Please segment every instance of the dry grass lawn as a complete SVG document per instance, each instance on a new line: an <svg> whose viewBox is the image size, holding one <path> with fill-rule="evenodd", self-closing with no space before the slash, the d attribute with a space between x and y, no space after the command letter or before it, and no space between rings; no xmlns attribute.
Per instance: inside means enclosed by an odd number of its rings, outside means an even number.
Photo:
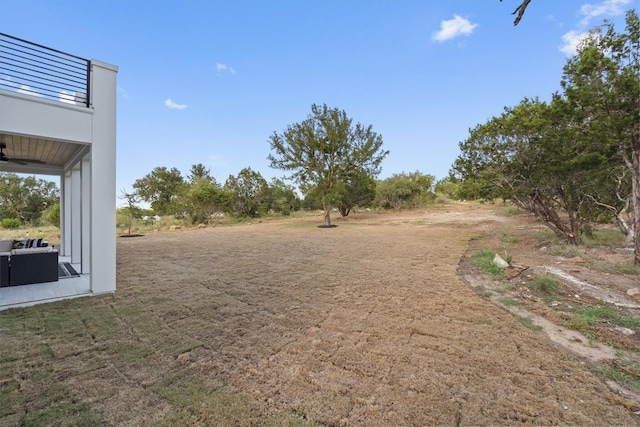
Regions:
<svg viewBox="0 0 640 427"><path fill-rule="evenodd" d="M320 229L321 217L149 234L142 237L117 239L117 293L0 312L0 426L283 425L403 426L408 425L635 425L639 405L612 392L582 360L549 343L544 334L525 327L515 317L475 293L457 274L458 265L479 228L495 232L519 219L495 215L496 207L464 204L405 214L357 214L332 229Z"/></svg>

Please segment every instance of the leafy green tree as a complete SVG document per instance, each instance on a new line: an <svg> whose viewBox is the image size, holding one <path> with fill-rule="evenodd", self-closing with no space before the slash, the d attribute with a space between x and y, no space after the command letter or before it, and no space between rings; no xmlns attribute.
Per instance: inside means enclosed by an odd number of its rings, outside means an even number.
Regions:
<svg viewBox="0 0 640 427"><path fill-rule="evenodd" d="M620 177L627 174L632 184L627 197L623 196L614 208L620 213L620 208L630 199L633 210L632 220L628 232L632 234L635 245L634 258L635 265L640 265L640 53L640 20L635 10L629 10L626 15L626 32L617 34L612 23L608 22L590 32L590 36L579 47L577 55L569 60L564 70L562 85L568 106L573 110L575 128L581 139L588 141L601 156L609 157L616 156L629 173L614 175Z"/></svg>
<svg viewBox="0 0 640 427"><path fill-rule="evenodd" d="M191 168L187 177L189 183L194 184L203 179L211 182L215 182L215 180L210 174L210 170L203 165L202 163L198 163L191 166Z"/></svg>
<svg viewBox="0 0 640 427"><path fill-rule="evenodd" d="M411 173L404 173L394 174L390 177L382 181L378 182L377 191L378 204L383 207L391 207L399 211L402 207L409 208L415 208L435 198L435 195L432 190L435 177L431 175L421 173L418 171Z"/></svg>
<svg viewBox="0 0 640 427"><path fill-rule="evenodd" d="M140 218L142 215L142 210L139 205L140 199L139 195L135 192L127 192L122 188L119 198L125 201L125 208L128 218L128 235L131 235L131 229L132 223L134 218Z"/></svg>
<svg viewBox="0 0 640 427"><path fill-rule="evenodd" d="M451 176L447 176L442 179L437 181L434 186L434 190L437 194L441 194L445 196L450 199L457 200L461 200L460 193L460 189L461 185L459 181L455 177Z"/></svg>
<svg viewBox="0 0 640 427"><path fill-rule="evenodd" d="M341 186L337 188L338 197L337 198L337 207L343 217L348 216L351 210L357 206L364 207L368 206L375 200L376 194L376 182L375 178L371 177L367 171L355 170L344 178L342 182L338 183Z"/></svg>
<svg viewBox="0 0 640 427"><path fill-rule="evenodd" d="M239 215L244 216L255 217L266 213L269 209L269 190L267 181L262 176L259 172L254 171L250 168L244 168L239 172L237 176L230 175L225 183L224 188L230 193L231 201L231 209Z"/></svg>
<svg viewBox="0 0 640 427"><path fill-rule="evenodd" d="M304 197L302 201L302 208L306 210L323 210L322 196L317 188L313 187L309 189L303 190Z"/></svg>
<svg viewBox="0 0 640 427"><path fill-rule="evenodd" d="M133 187L136 192L143 201L149 203L154 212L158 215L169 215L177 213L182 209L178 203L182 194L186 189L185 182L179 170L175 168L168 169L165 167L156 167L150 173L134 182Z"/></svg>
<svg viewBox="0 0 640 427"><path fill-rule="evenodd" d="M13 173L0 172L0 218L15 218L19 220L21 224L29 223L34 224L39 220L45 210L59 201L59 192L56 183L31 176L22 177Z"/></svg>
<svg viewBox="0 0 640 427"><path fill-rule="evenodd" d="M469 138L460 144L461 152L453 167L463 181L468 179L480 184L479 192L483 198L488 199L499 197L510 200L519 206L537 215L550 229L570 243L579 244L581 230L585 225L597 218L598 212L592 196L600 184L596 178L610 165L602 155L579 141L572 124L572 111L561 97L555 95L550 105L535 99L525 99L516 107L506 108L503 114L473 129Z"/></svg>
<svg viewBox="0 0 640 427"><path fill-rule="evenodd" d="M291 211L299 210L301 206L301 202L294 188L281 180L276 178L273 178L268 187L270 209L284 215L289 215Z"/></svg>
<svg viewBox="0 0 640 427"><path fill-rule="evenodd" d="M311 108L312 112L306 120L289 126L282 134L275 133L269 138L272 152L268 157L272 168L290 171L289 178L300 184L300 187L307 190L314 189L322 201L324 213L324 226L331 226L330 214L332 206L339 202L340 190L338 183L344 183L346 178L356 170L366 171L371 177L377 176L380 170L380 164L388 152L381 149L383 141L381 136L375 133L370 126L364 126L359 123L353 125L353 121L344 112L337 109L329 109L326 105L320 106L314 104Z"/></svg>
<svg viewBox="0 0 640 427"><path fill-rule="evenodd" d="M59 201L52 205L46 210L44 214L50 224L60 229L60 222L61 218L60 205Z"/></svg>
<svg viewBox="0 0 640 427"><path fill-rule="evenodd" d="M215 180L202 176L190 185L185 197L185 203L189 217L193 223L201 223L205 222L210 225L215 221L215 218L225 213L229 208L232 198L230 192L218 185Z"/></svg>

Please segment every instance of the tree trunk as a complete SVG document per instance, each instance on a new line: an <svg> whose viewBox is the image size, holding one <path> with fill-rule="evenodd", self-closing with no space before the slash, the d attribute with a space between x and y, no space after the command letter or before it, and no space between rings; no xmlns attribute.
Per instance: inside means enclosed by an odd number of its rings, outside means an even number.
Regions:
<svg viewBox="0 0 640 427"><path fill-rule="evenodd" d="M340 206L342 207L338 208L340 212L342 217L347 217L349 214L351 210L351 207Z"/></svg>
<svg viewBox="0 0 640 427"><path fill-rule="evenodd" d="M327 205L325 205L324 208L324 226L327 227L331 227L331 222L330 215L331 207Z"/></svg>
<svg viewBox="0 0 640 427"><path fill-rule="evenodd" d="M636 266L640 266L640 141L636 140L634 146L633 144L634 149L632 153L632 190L633 212L633 225L632 229L634 236L634 263Z"/></svg>

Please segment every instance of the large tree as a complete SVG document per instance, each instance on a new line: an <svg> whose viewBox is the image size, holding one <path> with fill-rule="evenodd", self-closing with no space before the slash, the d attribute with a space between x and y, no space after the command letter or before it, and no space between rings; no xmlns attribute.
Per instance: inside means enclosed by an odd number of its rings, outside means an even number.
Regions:
<svg viewBox="0 0 640 427"><path fill-rule="evenodd" d="M55 183L30 176L22 177L13 173L0 172L0 218L16 218L22 223L36 223L44 211L55 204L59 201L59 192Z"/></svg>
<svg viewBox="0 0 640 427"><path fill-rule="evenodd" d="M219 185L213 179L202 176L191 183L182 200L182 204L185 208L187 214L193 223L198 223L205 222L211 225L215 219L229 209L231 194Z"/></svg>
<svg viewBox="0 0 640 427"><path fill-rule="evenodd" d="M187 178L190 184L194 184L203 179L213 183L215 183L215 179L211 175L209 169L205 167L202 163L192 165Z"/></svg>
<svg viewBox="0 0 640 427"><path fill-rule="evenodd" d="M241 170L237 176L230 175L226 181L224 187L230 193L231 203L231 209L241 216L255 217L265 213L269 210L269 189L267 181L263 178L261 174L248 167Z"/></svg>
<svg viewBox="0 0 640 427"><path fill-rule="evenodd" d="M576 244L580 242L580 232L586 224L599 219L601 215L596 202L597 196L607 183L600 178L617 163L596 147L581 140L573 125L573 111L561 97L555 95L550 105L535 99L525 99L516 107L506 108L502 115L474 128L467 140L460 144L461 154L454 163L453 171L465 181L476 182L475 188L484 199L502 198L509 199L519 206L535 214L553 231L569 243Z"/></svg>
<svg viewBox="0 0 640 427"><path fill-rule="evenodd" d="M277 178L273 178L269 184L269 206L270 210L280 213L284 215L289 215L293 211L299 210L301 206L301 201L296 192L294 187Z"/></svg>
<svg viewBox="0 0 640 427"><path fill-rule="evenodd" d="M342 183L355 171L365 171L373 178L380 172L380 164L389 152L382 150L382 137L373 131L371 126L364 126L360 123L354 124L345 112L336 108L330 109L325 105L319 106L314 104L311 108L312 112L305 121L290 125L281 135L276 132L269 138L272 152L268 157L272 168L290 171L289 178L298 183L305 191L314 190L321 197L324 213L324 226L331 227L330 213L332 208L339 200L341 186L337 183Z"/></svg>
<svg viewBox="0 0 640 427"><path fill-rule="evenodd" d="M376 192L376 180L365 171L356 170L345 178L340 184L342 188L338 192L337 207L343 217L348 216L352 209L357 206L362 207L368 206L375 200Z"/></svg>
<svg viewBox="0 0 640 427"><path fill-rule="evenodd" d="M574 124L582 139L589 142L601 152L609 156L615 155L627 169L631 182L628 197L633 207L632 224L630 232L634 235L635 248L634 261L636 265L640 265L640 20L635 10L629 10L626 16L626 33L617 33L612 23L606 22L604 26L594 29L578 48L578 54L569 60L564 69L562 84L567 102L572 110L575 119ZM614 177L625 176L619 172Z"/></svg>
<svg viewBox="0 0 640 427"><path fill-rule="evenodd" d="M382 181L378 182L377 191L378 204L384 207L392 207L398 211L403 207L410 208L414 208L419 206L430 199L435 199L435 195L432 190L435 179L434 175L423 174L418 171L411 173L405 173L405 172L394 174L390 177Z"/></svg>
<svg viewBox="0 0 640 427"><path fill-rule="evenodd" d="M165 167L156 167L150 173L134 182L133 187L141 199L150 204L154 212L158 215L168 215L176 213L179 209L177 203L181 195L185 189L185 182L179 170L175 168L168 169Z"/></svg>

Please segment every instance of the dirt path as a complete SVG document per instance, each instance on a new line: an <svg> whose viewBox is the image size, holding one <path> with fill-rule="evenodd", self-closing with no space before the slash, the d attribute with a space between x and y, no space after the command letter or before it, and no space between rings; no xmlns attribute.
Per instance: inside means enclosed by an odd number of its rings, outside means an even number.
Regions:
<svg viewBox="0 0 640 427"><path fill-rule="evenodd" d="M284 412L325 425L369 426L374 425L636 425L632 413L640 409L634 402L616 395L577 358L551 343L544 334L525 328L508 312L480 296L458 276L457 268L473 236L509 221L486 208L470 210L466 206L401 215L356 214L333 229L318 229L319 218L156 234L118 241L118 290L116 295L68 302L61 309L77 311L89 301L95 315L79 314L82 324L59 340L55 335L46 339L52 353L51 368L102 420L111 425L170 425L172 420L191 420L193 424L208 425L221 418L206 409L206 398L185 402L196 383L207 397L211 390L241 391L253 414L263 421ZM38 383L17 360L14 369L26 376L25 385ZM12 335L0 328L2 340L26 339L26 332ZM114 348L140 349L125 360ZM103 353L99 363L89 356L89 348ZM23 313L47 313L43 307ZM108 322L107 330L98 329L99 322ZM182 390L179 398L171 393Z"/></svg>

